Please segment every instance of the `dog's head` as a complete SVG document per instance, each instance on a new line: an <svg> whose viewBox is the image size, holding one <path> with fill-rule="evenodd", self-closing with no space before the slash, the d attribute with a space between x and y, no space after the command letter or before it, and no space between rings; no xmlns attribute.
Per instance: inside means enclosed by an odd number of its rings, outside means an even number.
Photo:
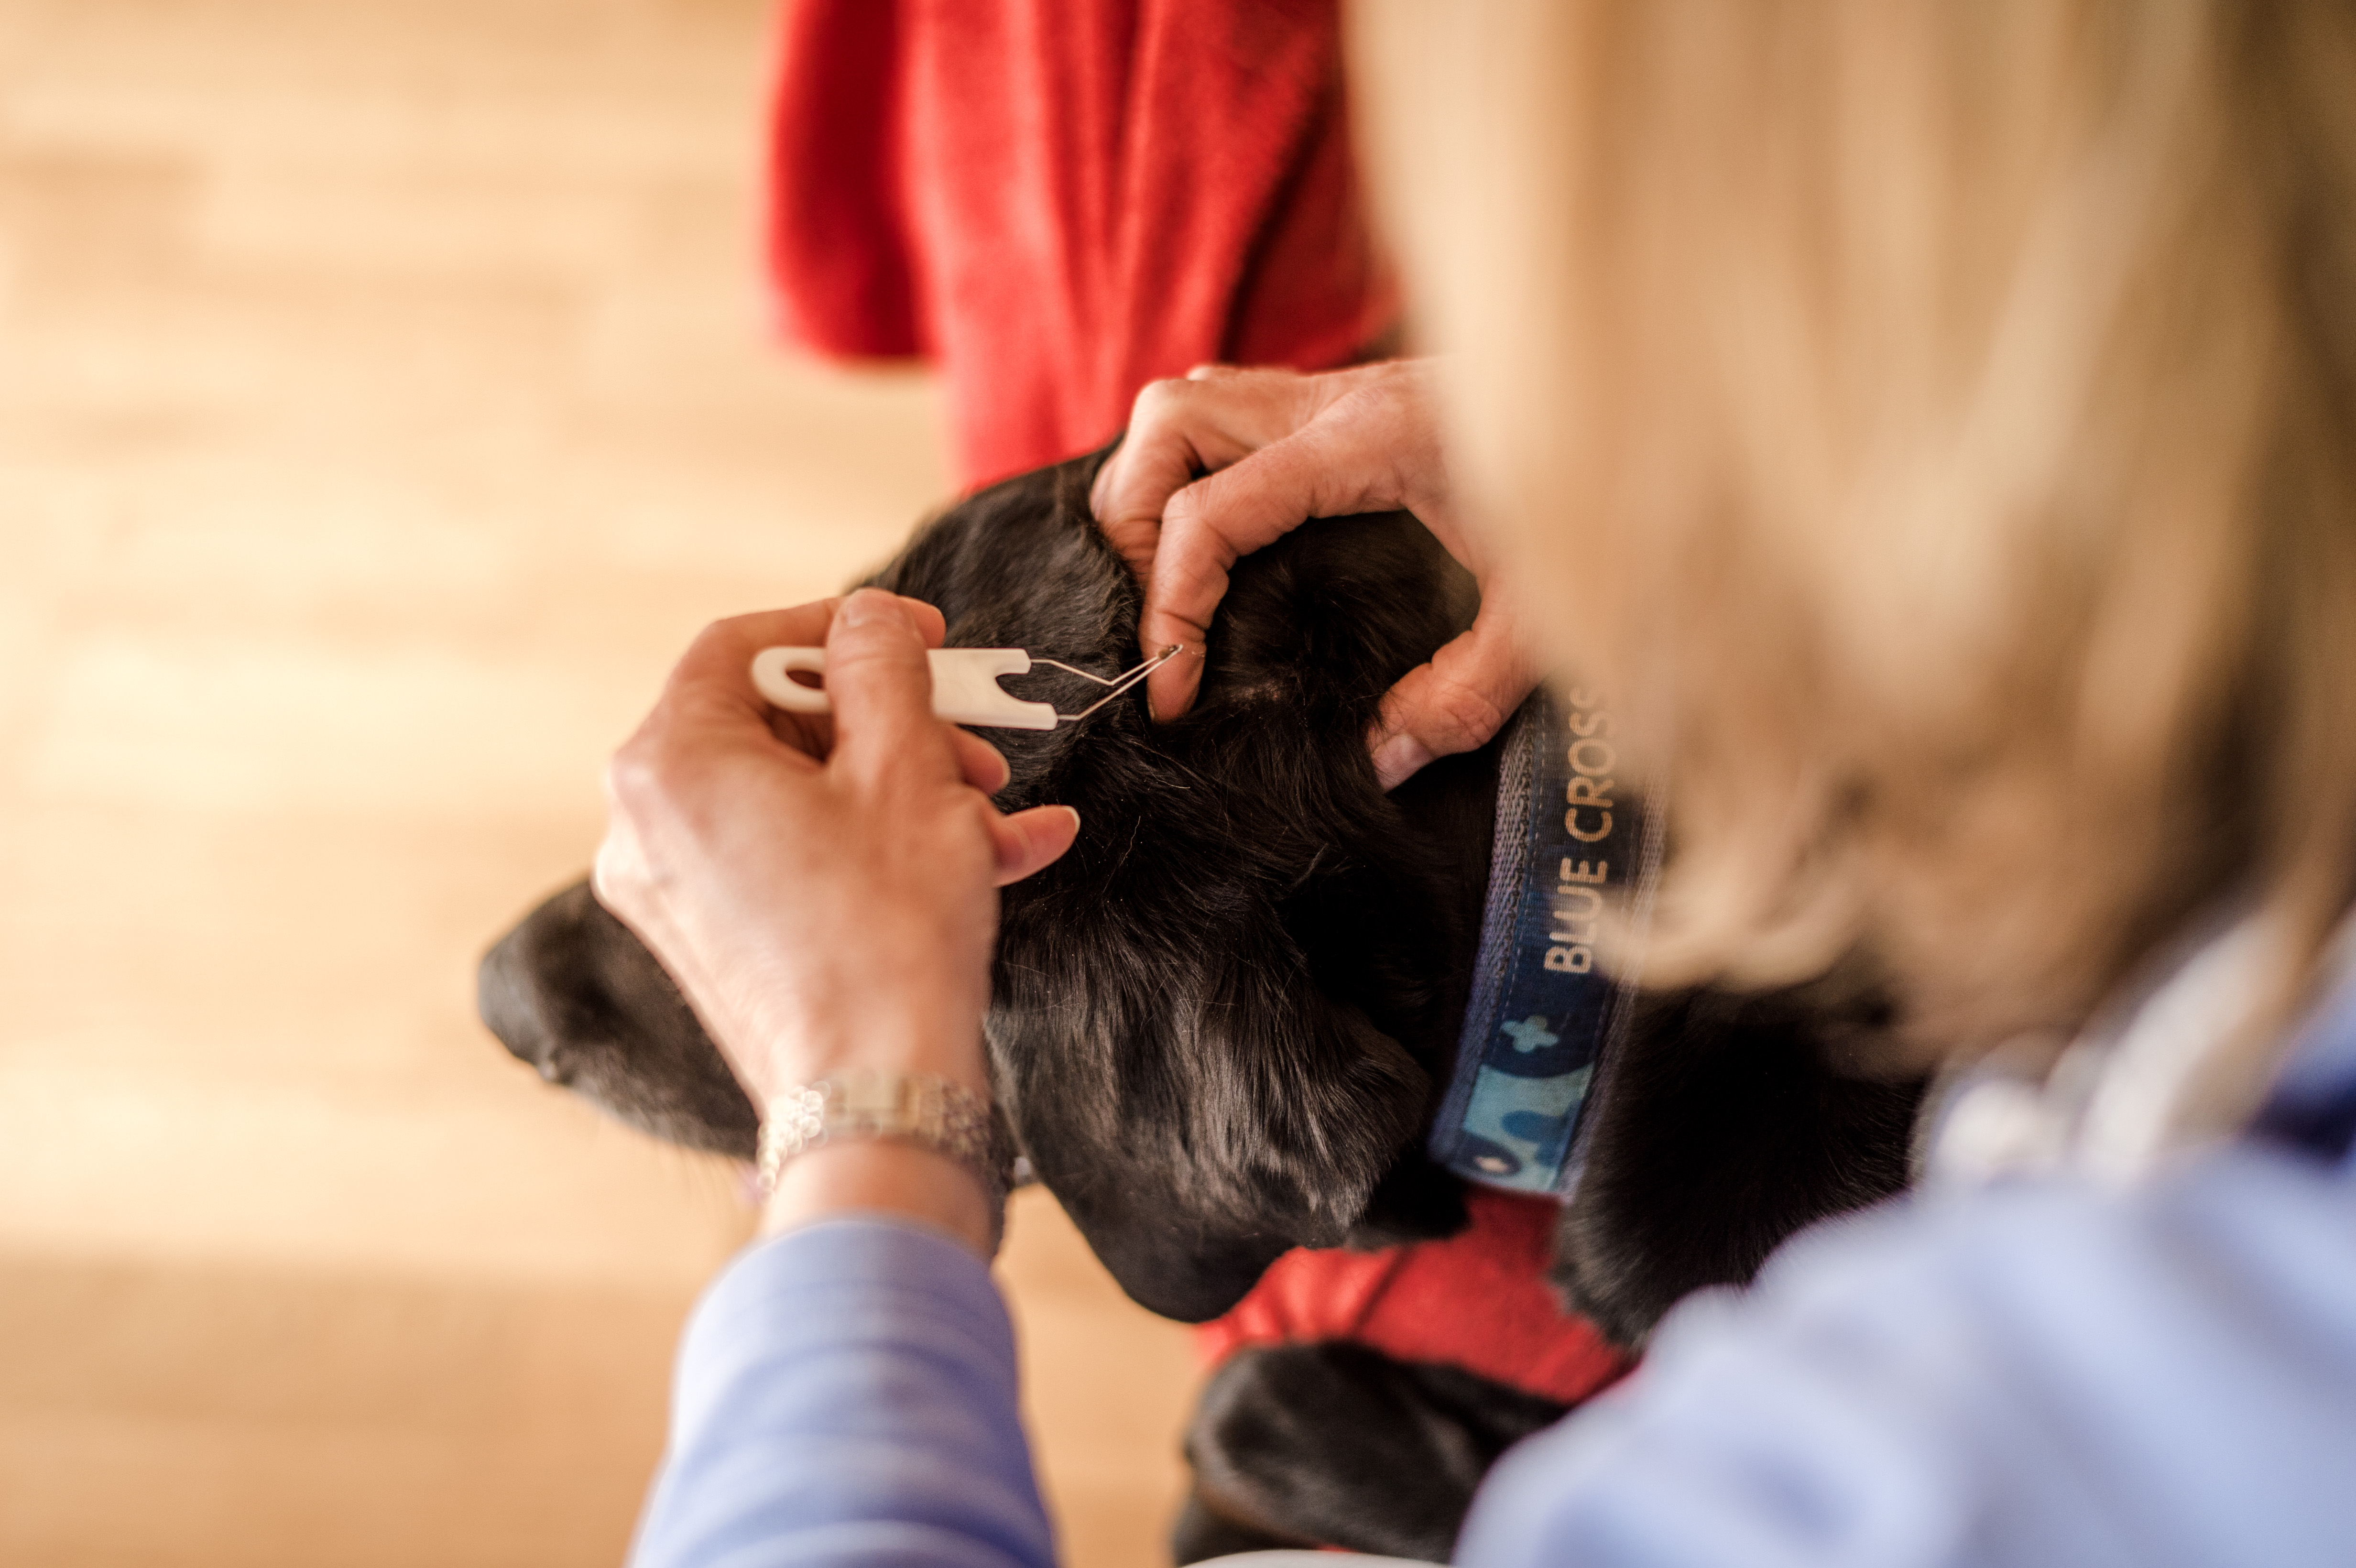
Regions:
<svg viewBox="0 0 2356 1568"><path fill-rule="evenodd" d="M1024 1152L1125 1290L1149 1308L1190 1320L1225 1311L1285 1249L1447 1224L1452 1201L1417 1179L1419 1136L1451 1059L1481 880L1485 846L1494 754L1448 760L1394 797L1382 792L1365 752L1365 735L1390 683L1467 624L1476 604L1472 582L1413 518L1394 514L1312 524L1238 563L1215 627L1197 703L1183 719L1156 726L1134 692L1076 726L991 733L1013 771L1001 805L1069 804L1082 814L1081 841L1057 865L1006 891L987 1034L1000 1100ZM658 1136L742 1156L752 1147L753 1114L675 990L637 942L577 886L547 903L491 951L481 974L484 1019L517 1053ZM1028 475L983 493L926 527L873 582L941 608L952 645L1022 647L1108 677L1136 663L1139 591L1088 515L1093 458ZM1042 670L1006 683L1018 695L1076 711L1099 690L1076 677Z"/></svg>

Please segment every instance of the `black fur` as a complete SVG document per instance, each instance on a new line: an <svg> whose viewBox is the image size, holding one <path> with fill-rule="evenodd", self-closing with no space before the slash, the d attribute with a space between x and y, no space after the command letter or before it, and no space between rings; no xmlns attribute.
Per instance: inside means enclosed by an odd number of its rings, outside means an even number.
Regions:
<svg viewBox="0 0 2356 1568"><path fill-rule="evenodd" d="M1194 709L1175 723L1153 726L1135 696L1075 727L994 734L1014 771L1003 804L1064 803L1081 812L1083 840L1055 867L1006 891L988 1035L1001 1101L1034 1168L1130 1295L1162 1314L1195 1321L1223 1312L1290 1246L1335 1246L1355 1236L1444 1233L1462 1221L1444 1181L1413 1150L1452 1057L1486 862L1467 868L1441 832L1487 814L1494 757L1464 758L1408 798L1383 795L1362 741L1387 687L1471 618L1472 586L1418 524L1398 514L1302 528L1235 576ZM1137 588L1087 519L1087 464L993 490L924 530L878 581L943 609L953 645L1022 646L1108 676L1136 662ZM1093 699L1087 682L1054 674L1008 686L1073 711Z"/></svg>
<svg viewBox="0 0 2356 1568"><path fill-rule="evenodd" d="M1194 1489L1172 1532L1173 1561L1185 1564L1226 1552L1326 1545L1436 1563L1448 1561L1474 1489L1505 1448L1558 1419L1566 1407L1450 1366L1402 1361L1353 1342L1325 1341L1244 1349L1228 1358L1207 1381L1185 1440L1186 1454L1195 1477Z"/></svg>
<svg viewBox="0 0 2356 1568"><path fill-rule="evenodd" d="M1814 1221L1871 1204L1904 1187L1912 1122L1923 1088L1920 1081L1882 1082L1835 1070L1858 1059L1858 1038L1887 1024L1869 994L1847 997L1825 986L1751 997L1696 990L1640 997L1627 1048L1611 1062L1594 1104L1585 1172L1558 1226L1553 1281L1567 1301L1621 1345L1638 1345L1676 1300L1705 1285L1747 1283L1780 1242Z"/></svg>

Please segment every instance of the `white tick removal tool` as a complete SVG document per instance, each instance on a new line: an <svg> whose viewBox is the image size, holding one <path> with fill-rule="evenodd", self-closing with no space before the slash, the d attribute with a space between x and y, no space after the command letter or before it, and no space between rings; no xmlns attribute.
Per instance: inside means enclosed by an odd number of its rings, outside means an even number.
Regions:
<svg viewBox="0 0 2356 1568"><path fill-rule="evenodd" d="M1173 645L1132 668L1110 679L1050 658L1034 659L1023 649L956 647L929 650L935 715L949 721L980 728L1052 730L1060 723L1082 720L1136 685L1181 651L1184 645ZM830 699L821 687L804 686L791 678L797 670L822 677L826 664L825 648L775 646L760 650L752 660L751 676L761 695L775 707L792 712L813 714L831 712ZM1027 674L1034 665L1054 667L1109 688L1098 700L1076 713L1061 714L1050 703L1018 699L997 684L1001 676Z"/></svg>

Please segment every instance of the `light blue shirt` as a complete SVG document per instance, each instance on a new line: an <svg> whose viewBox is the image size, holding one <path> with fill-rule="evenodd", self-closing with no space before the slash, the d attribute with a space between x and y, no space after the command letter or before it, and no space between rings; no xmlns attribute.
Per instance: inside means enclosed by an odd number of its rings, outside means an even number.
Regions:
<svg viewBox="0 0 2356 1568"><path fill-rule="evenodd" d="M2121 1192L2060 1177L1893 1204L1806 1232L1782 1250L1750 1291L1706 1293L1671 1314L1636 1377L1507 1454L1480 1492L1457 1561L1490 1568L1622 1564L1910 1568L1935 1564L2356 1564L2356 1167L2346 1131L2356 1120L2356 1007L2341 1007L2315 1032L2263 1124L2274 1128ZM634 1561L642 1568L1049 1567L1055 1549L1018 1418L1013 1336L984 1265L950 1241L914 1225L860 1218L817 1225L749 1249L716 1282L696 1311L680 1350L670 1452L644 1516Z"/></svg>

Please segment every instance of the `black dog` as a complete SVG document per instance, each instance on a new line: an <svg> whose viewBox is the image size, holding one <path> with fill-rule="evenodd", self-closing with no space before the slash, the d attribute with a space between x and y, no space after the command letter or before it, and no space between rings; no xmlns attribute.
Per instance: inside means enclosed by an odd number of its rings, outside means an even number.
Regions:
<svg viewBox="0 0 2356 1568"><path fill-rule="evenodd" d="M987 1037L997 1095L1023 1151L1125 1291L1150 1309L1190 1322L1221 1314L1288 1248L1378 1245L1451 1233L1464 1222L1458 1181L1423 1155L1423 1136L1452 1071L1488 881L1499 746L1438 761L1387 795L1368 763L1363 738L1388 686L1468 624L1478 602L1471 581L1409 516L1313 522L1238 564L1215 628L1197 703L1182 720L1155 726L1136 695L1055 731L992 731L1013 772L1000 805L1070 804L1082 814L1082 841L1057 865L1005 891ZM1804 1224L1898 1189L1917 1086L1846 1075L1850 1035L1879 1027L1869 1005L1832 1008L1824 997L1691 994L1644 998L1592 1105L1584 1178L1561 1216L1556 1279L1567 1300L1622 1344L1637 1345L1667 1307L1697 1286L1746 1281L1774 1245ZM578 885L537 910L485 959L482 1016L515 1053L658 1136L746 1157L756 1135L753 1110L659 965ZM1398 1552L1445 1551L1477 1475L1502 1445L1555 1412L1510 1389L1410 1369L1384 1386L1430 1416L1390 1468L1341 1480L1395 1494L1355 1509L1236 1501L1236 1474L1262 1474L1285 1445L1232 1436L1282 1428L1304 1371L1264 1353L1218 1385L1189 1444L1200 1474L1225 1476L1181 1523L1181 1559L1296 1539ZM1136 662L1139 590L1094 527L1086 500L1100 455L1028 475L983 492L927 526L873 581L942 609L951 645L1016 646L1110 676ZM1020 695L1072 710L1093 699L1077 677L1045 671L1009 681ZM1419 1460L1444 1430L1457 1464Z"/></svg>

